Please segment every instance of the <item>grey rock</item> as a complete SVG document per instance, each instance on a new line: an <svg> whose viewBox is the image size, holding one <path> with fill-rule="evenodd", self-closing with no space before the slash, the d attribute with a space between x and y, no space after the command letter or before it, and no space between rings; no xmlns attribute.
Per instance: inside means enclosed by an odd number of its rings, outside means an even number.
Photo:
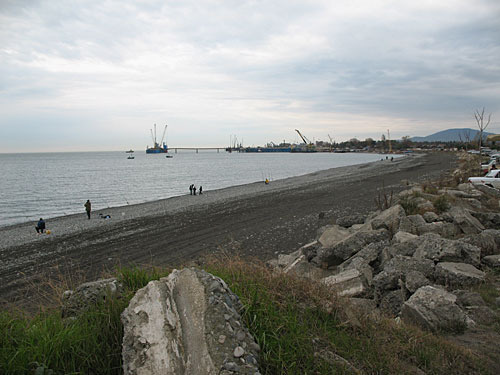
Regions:
<svg viewBox="0 0 500 375"><path fill-rule="evenodd" d="M479 293L466 290L463 290L459 289L457 290L453 290L453 294L457 296L457 303L462 307L480 306L484 306L486 305Z"/></svg>
<svg viewBox="0 0 500 375"><path fill-rule="evenodd" d="M465 234L477 234L486 228L482 224L466 210L464 208L457 206L452 206L448 212L453 217L453 221L461 230Z"/></svg>
<svg viewBox="0 0 500 375"><path fill-rule="evenodd" d="M285 273L297 276L298 277L313 280L319 280L326 277L330 276L336 272L333 270L324 269L317 267L309 262L305 261L305 255L303 259L299 258L293 263L286 267L283 271Z"/></svg>
<svg viewBox="0 0 500 375"><path fill-rule="evenodd" d="M442 238L438 235L431 233L430 233L420 236L420 243L412 257L419 259L430 259L434 261L464 262L476 265L480 265L480 249L462 240L451 240Z"/></svg>
<svg viewBox="0 0 500 375"><path fill-rule="evenodd" d="M397 255L385 264L383 271L379 273L373 278L372 282L375 292L376 299L378 300L389 291L400 288L406 280L407 274L413 271L417 271L428 278L433 278L434 274L434 262L427 259L415 259L415 258Z"/></svg>
<svg viewBox="0 0 500 375"><path fill-rule="evenodd" d="M352 234L343 240L339 242L330 248L322 248L318 250L317 257L313 260L316 264L328 267L334 265L338 265L352 256L361 250L370 243L379 242L390 239L390 235L389 231L385 229L375 230L359 231Z"/></svg>
<svg viewBox="0 0 500 375"><path fill-rule="evenodd" d="M235 358L239 358L243 356L245 354L245 350L240 346L239 346L234 349L233 355Z"/></svg>
<svg viewBox="0 0 500 375"><path fill-rule="evenodd" d="M418 235L422 235L428 233L434 233L438 234L443 237L448 238L452 238L456 237L456 235L460 233L460 228L454 224L441 221L436 222L428 223L421 225L416 228Z"/></svg>
<svg viewBox="0 0 500 375"><path fill-rule="evenodd" d="M467 322L467 318L465 313L456 303L457 297L453 294L432 286L424 286L417 290L403 305L401 311L401 317L404 322L416 324L422 328L434 331L460 331L466 328Z"/></svg>
<svg viewBox="0 0 500 375"><path fill-rule="evenodd" d="M397 231L399 232L395 233L392 239L392 243L395 244L405 243L406 242L418 238L418 236L417 235L402 231Z"/></svg>
<svg viewBox="0 0 500 375"><path fill-rule="evenodd" d="M423 215L424 220L428 223L430 223L438 221L439 218L437 214L431 211L427 211L429 212L425 212Z"/></svg>
<svg viewBox="0 0 500 375"><path fill-rule="evenodd" d="M472 211L470 212L472 216L479 220L484 227L488 229L500 229L500 213L496 212L495 213L491 212L476 211Z"/></svg>
<svg viewBox="0 0 500 375"><path fill-rule="evenodd" d="M336 224L342 227L347 228L348 228L356 224L364 224L366 216L359 214L354 214L352 215L348 215L341 217L336 220Z"/></svg>
<svg viewBox="0 0 500 375"><path fill-rule="evenodd" d="M497 255L490 255L483 258L483 263L490 267L495 268L500 268L500 254L495 254Z"/></svg>
<svg viewBox="0 0 500 375"><path fill-rule="evenodd" d="M477 247L481 249L481 257L482 257L499 253L500 247L499 248L500 240L500 230L493 230L489 229L485 230L478 234L466 236L462 238L462 241L466 242ZM499 243L496 242L498 237Z"/></svg>
<svg viewBox="0 0 500 375"><path fill-rule="evenodd" d="M422 226L426 224L426 222L421 215L417 214L418 215L409 215L405 217L402 218L400 224L399 229L400 231L404 231L413 234L418 235L418 231L417 228Z"/></svg>
<svg viewBox="0 0 500 375"><path fill-rule="evenodd" d="M328 248L332 247L343 240L351 235L350 231L338 225L334 225L326 228L322 235L319 237L318 241L322 247Z"/></svg>
<svg viewBox="0 0 500 375"><path fill-rule="evenodd" d="M95 281L82 284L73 291L66 291L63 293L62 304L62 317L73 317L78 315L92 306L98 303L104 302L107 298L117 296L123 291L123 287L116 278L111 278L107 279L102 279Z"/></svg>
<svg viewBox="0 0 500 375"><path fill-rule="evenodd" d="M278 267L280 267L284 268L295 261L296 259L302 255L302 252L299 250L296 251L289 254L279 254L278 257Z"/></svg>
<svg viewBox="0 0 500 375"><path fill-rule="evenodd" d="M409 271L405 276L405 286L407 290L411 293L413 293L421 287L423 286L430 285L432 284L430 280L424 276L421 272L417 271Z"/></svg>
<svg viewBox="0 0 500 375"><path fill-rule="evenodd" d="M406 216L404 209L401 205L397 204L381 212L381 213L371 220L372 229L376 230L381 229L385 229L392 233L396 233L399 228L400 223L402 218Z"/></svg>
<svg viewBox="0 0 500 375"><path fill-rule="evenodd" d="M435 276L436 282L451 288L461 288L465 286L470 286L478 284L484 281L485 277L485 273L479 270L470 264L450 262L441 262L436 265Z"/></svg>
<svg viewBox="0 0 500 375"><path fill-rule="evenodd" d="M241 338L240 331L247 332L239 314L243 307L237 296L231 292L224 281L205 272L194 268L188 268L181 270L174 270L168 277L152 282L138 291L122 314L122 321L124 328L123 346L122 350L124 374L207 374L218 373L219 369L227 371L237 371L242 374L253 374L258 371L256 365L246 364L239 366L227 359L234 357L235 348L242 348L237 350L255 356L257 352L251 349L254 341L250 335L244 334L243 341L237 341L237 337ZM213 298L218 303L209 303L209 296ZM233 327L237 327L238 332L233 334ZM232 306L227 305L228 297ZM230 318L226 323L225 316Z"/></svg>
<svg viewBox="0 0 500 375"><path fill-rule="evenodd" d="M464 308L464 310L468 317L474 321L475 323L487 325L491 325L497 321L497 316L495 312L486 306L468 306Z"/></svg>
<svg viewBox="0 0 500 375"><path fill-rule="evenodd" d="M349 269L349 270L341 272L335 275L330 276L323 279L320 281L337 292L341 296L353 297L357 296L361 296L365 294L367 290L366 282L361 272L356 269Z"/></svg>

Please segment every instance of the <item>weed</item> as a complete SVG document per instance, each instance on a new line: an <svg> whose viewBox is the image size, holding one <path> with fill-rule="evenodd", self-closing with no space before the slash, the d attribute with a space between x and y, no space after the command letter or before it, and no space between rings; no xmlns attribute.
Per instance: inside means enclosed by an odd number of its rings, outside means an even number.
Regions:
<svg viewBox="0 0 500 375"><path fill-rule="evenodd" d="M433 205L437 212L437 213L441 213L444 212L450 208L450 198L446 195L441 195L434 199L433 201Z"/></svg>
<svg viewBox="0 0 500 375"><path fill-rule="evenodd" d="M414 199L413 200L411 196L404 196L399 202L399 203L403 208L405 211L406 215L414 215L418 213L419 213L418 205Z"/></svg>
<svg viewBox="0 0 500 375"><path fill-rule="evenodd" d="M392 206L393 198L393 191L387 192L385 189L385 185L383 184L381 189L378 190L378 194L375 200L376 205L379 210L385 210L391 207Z"/></svg>

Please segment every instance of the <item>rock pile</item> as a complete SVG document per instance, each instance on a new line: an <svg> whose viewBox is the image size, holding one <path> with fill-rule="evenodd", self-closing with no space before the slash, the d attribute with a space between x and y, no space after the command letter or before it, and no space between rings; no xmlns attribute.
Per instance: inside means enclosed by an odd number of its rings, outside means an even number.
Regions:
<svg viewBox="0 0 500 375"><path fill-rule="evenodd" d="M307 245L292 254L282 255L269 263L277 270L322 282L336 291L339 295L355 299L358 305L363 299L367 305L374 304L385 313L431 330L456 331L489 319L496 314L486 306L479 295L475 293L476 301L472 305L463 302L460 297L470 292L464 290L484 281L486 267L500 267L500 213L485 209L482 202L488 201L487 193L476 189L468 184L460 184L457 189L438 190L431 195L418 186L399 193L398 203L383 211L374 213L363 220L357 217L344 217L335 224L324 228L317 241Z"/></svg>

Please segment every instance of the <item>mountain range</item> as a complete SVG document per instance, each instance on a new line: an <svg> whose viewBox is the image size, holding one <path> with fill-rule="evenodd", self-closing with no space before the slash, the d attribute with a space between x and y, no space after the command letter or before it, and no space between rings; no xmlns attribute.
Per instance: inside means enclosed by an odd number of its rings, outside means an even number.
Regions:
<svg viewBox="0 0 500 375"><path fill-rule="evenodd" d="M438 132L427 136L421 137L411 137L410 140L414 142L450 142L471 141L477 138L480 130L468 128L456 128L454 129L449 129ZM494 133L484 132L483 130L483 140L489 135Z"/></svg>

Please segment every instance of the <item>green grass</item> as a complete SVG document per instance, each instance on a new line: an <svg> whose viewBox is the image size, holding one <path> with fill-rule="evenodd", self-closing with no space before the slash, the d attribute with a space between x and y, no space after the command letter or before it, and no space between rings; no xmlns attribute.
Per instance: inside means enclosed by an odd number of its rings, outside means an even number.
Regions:
<svg viewBox="0 0 500 375"><path fill-rule="evenodd" d="M396 374L408 372L412 368L417 367L429 374L439 374L488 373L482 366L479 360L468 352L453 345L440 337L406 325L397 325L392 321L384 319L376 321L359 316L361 327L353 326L347 322L342 313L344 301L340 300L318 285L284 276L272 274L263 266L237 261L226 260L210 265L209 271L224 279L235 293L239 295L246 308L243 317L262 349L260 366L262 374L333 374L331 364L314 355L321 351L329 351L343 357L358 369L367 373L384 373ZM339 373L349 373L347 369L337 366ZM325 308L325 301L329 302L329 308Z"/></svg>
<svg viewBox="0 0 500 375"><path fill-rule="evenodd" d="M318 284L272 273L264 265L227 257L208 261L206 270L221 277L240 298L244 306L243 319L261 347L259 367L262 374L349 374L353 372L341 363L330 360L334 353L365 373L395 374L406 373L417 367L429 374L487 373L478 358L437 336L406 325L398 325L387 319L372 320L357 314L357 324L352 324L345 313L345 301L340 299ZM75 320L63 320L59 311L41 312L33 317L4 312L0 314L0 373L11 374L72 374L121 374L121 357L122 329L120 315L135 291L150 281L167 275L169 270L134 268L120 268L116 274L125 286L126 292L118 298L111 298L85 312Z"/></svg>

